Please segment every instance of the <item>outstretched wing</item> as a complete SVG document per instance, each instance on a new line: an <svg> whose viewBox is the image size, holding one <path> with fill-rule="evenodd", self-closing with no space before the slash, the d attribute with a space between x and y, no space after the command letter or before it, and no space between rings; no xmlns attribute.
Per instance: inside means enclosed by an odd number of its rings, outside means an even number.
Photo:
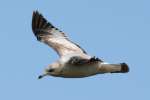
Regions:
<svg viewBox="0 0 150 100"><path fill-rule="evenodd" d="M62 56L74 53L85 53L86 55L86 52L78 45L69 40L67 36L62 32L56 28L50 23L37 11L35 11L34 13L33 11L32 24L32 29L34 34L37 38L37 40L43 42L51 47L57 52L59 56Z"/></svg>

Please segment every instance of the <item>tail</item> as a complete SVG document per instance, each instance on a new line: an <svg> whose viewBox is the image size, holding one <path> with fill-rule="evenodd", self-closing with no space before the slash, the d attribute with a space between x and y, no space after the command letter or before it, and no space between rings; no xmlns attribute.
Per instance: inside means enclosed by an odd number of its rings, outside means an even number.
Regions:
<svg viewBox="0 0 150 100"><path fill-rule="evenodd" d="M105 73L125 73L129 72L129 68L127 64L125 63L116 64L112 64L102 63L100 68L100 72L101 71Z"/></svg>
<svg viewBox="0 0 150 100"><path fill-rule="evenodd" d="M122 63L120 64L121 66L121 70L120 71L121 73L125 73L129 72L129 68L127 64L126 63Z"/></svg>

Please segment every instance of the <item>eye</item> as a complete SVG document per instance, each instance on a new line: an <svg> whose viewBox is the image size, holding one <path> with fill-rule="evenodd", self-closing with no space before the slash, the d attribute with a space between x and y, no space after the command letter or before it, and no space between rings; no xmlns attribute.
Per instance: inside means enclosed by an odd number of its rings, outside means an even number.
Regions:
<svg viewBox="0 0 150 100"><path fill-rule="evenodd" d="M53 72L55 70L53 69L49 69L48 72Z"/></svg>

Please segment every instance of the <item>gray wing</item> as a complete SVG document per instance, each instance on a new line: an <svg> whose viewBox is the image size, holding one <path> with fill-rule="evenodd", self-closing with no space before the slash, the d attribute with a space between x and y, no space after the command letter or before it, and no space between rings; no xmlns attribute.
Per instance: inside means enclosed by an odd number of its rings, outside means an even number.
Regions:
<svg viewBox="0 0 150 100"><path fill-rule="evenodd" d="M32 22L32 29L34 34L37 38L37 40L43 42L51 47L57 52L59 56L62 56L74 53L82 53L86 54L86 52L78 45L69 40L67 36L62 32L56 28L41 15L38 11L34 11L33 13Z"/></svg>

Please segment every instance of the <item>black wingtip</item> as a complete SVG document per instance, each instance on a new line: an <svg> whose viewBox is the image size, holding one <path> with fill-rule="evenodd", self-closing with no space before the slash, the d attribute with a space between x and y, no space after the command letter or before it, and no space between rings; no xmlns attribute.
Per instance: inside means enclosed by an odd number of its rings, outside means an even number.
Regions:
<svg viewBox="0 0 150 100"><path fill-rule="evenodd" d="M53 28L54 26L45 19L41 13L40 13L36 10L37 11L33 11L32 20L32 30L36 37L39 33L41 32L39 31L49 28Z"/></svg>

